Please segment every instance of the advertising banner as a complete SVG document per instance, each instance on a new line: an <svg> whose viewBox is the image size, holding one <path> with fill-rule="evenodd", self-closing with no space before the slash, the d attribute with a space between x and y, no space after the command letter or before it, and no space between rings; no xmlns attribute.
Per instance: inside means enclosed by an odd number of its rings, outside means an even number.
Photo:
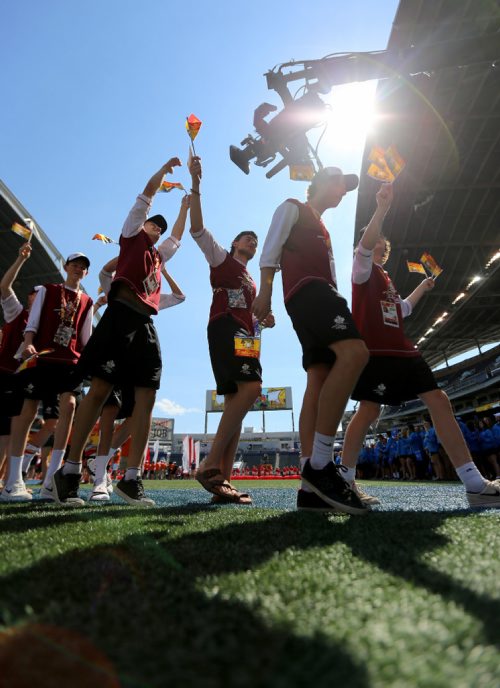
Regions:
<svg viewBox="0 0 500 688"><path fill-rule="evenodd" d="M291 387L270 387L266 388L262 388L262 393L256 400L250 411L264 411L287 410L292 410L292 394ZM206 412L223 412L224 408L224 396L218 395L215 390L207 390L206 395Z"/></svg>

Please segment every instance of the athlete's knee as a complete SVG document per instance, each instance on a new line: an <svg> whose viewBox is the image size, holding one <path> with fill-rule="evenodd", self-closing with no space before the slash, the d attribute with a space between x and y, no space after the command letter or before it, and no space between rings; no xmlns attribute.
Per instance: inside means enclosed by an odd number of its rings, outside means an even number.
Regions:
<svg viewBox="0 0 500 688"><path fill-rule="evenodd" d="M361 372L368 362L370 355L365 343L360 339L353 339L351 340L346 340L334 346L334 350L338 362L341 362L343 366L348 366Z"/></svg>
<svg viewBox="0 0 500 688"><path fill-rule="evenodd" d="M451 404L447 395L442 389L436 389L429 392L419 395L430 410L441 412L450 412L452 415L452 409Z"/></svg>
<svg viewBox="0 0 500 688"><path fill-rule="evenodd" d="M90 388L88 393L88 397L94 400L94 402L102 404L105 402L108 397L113 386L111 383L104 380L100 378L94 377L92 379Z"/></svg>
<svg viewBox="0 0 500 688"><path fill-rule="evenodd" d="M251 398L251 403L261 395L262 391L262 386L261 382L257 381L251 381L245 383L238 388L243 390L250 400Z"/></svg>
<svg viewBox="0 0 500 688"><path fill-rule="evenodd" d="M358 413L362 414L364 419L371 425L373 423L378 419L380 412L380 405L374 402L366 401L361 401L359 406Z"/></svg>

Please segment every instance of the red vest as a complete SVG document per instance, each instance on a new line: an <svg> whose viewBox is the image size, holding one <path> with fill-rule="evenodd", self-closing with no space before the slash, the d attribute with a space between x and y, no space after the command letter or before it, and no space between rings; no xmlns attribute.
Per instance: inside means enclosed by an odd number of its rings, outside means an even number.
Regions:
<svg viewBox="0 0 500 688"><path fill-rule="evenodd" d="M332 254L330 237L323 222L315 213L311 207L294 199L286 199L290 202L295 204L299 210L299 216L291 231L289 236L283 247L281 258L281 264L284 298L285 303L303 286L312 281L323 281L335 287L331 269Z"/></svg>
<svg viewBox="0 0 500 688"><path fill-rule="evenodd" d="M77 301L77 292L64 288L64 284L45 284L46 292L41 314L38 330L34 338L33 343L37 350L54 349L52 353L44 355L40 360L47 362L53 362L69 364L76 364L83 348L80 342L79 334L82 326L92 305L92 301L89 296L80 291L80 299L70 326L73 331L68 347L54 342L54 337L60 325L65 323L61 320L62 295L69 306Z"/></svg>
<svg viewBox="0 0 500 688"><path fill-rule="evenodd" d="M251 307L256 295L256 285L244 265L228 254L222 264L210 268L210 280L213 291L213 298L209 318L210 322L218 318L229 315L244 327L252 337L254 333L253 319Z"/></svg>
<svg viewBox="0 0 500 688"><path fill-rule="evenodd" d="M153 242L143 229L138 234L127 238L122 235L119 240L120 246L120 252L115 276L113 280L110 294L113 298L113 285L118 282L123 282L135 293L144 304L148 306L156 313L158 312L161 286L161 268L162 262L161 255L155 247Z"/></svg>
<svg viewBox="0 0 500 688"><path fill-rule="evenodd" d="M14 372L22 362L13 358L23 340L24 331L28 317L28 311L24 308L12 321L4 324L2 328L3 335L0 347L0 371L5 372Z"/></svg>
<svg viewBox="0 0 500 688"><path fill-rule="evenodd" d="M416 347L404 334L402 313L398 295L386 271L378 265L373 264L370 278L362 284L352 283L352 314L357 328L364 340L372 356L386 356L411 357L420 355Z"/></svg>

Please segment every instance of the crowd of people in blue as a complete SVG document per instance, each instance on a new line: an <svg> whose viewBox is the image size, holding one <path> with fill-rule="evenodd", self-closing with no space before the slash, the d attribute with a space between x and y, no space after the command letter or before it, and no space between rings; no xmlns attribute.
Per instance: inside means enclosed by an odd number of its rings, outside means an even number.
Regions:
<svg viewBox="0 0 500 688"><path fill-rule="evenodd" d="M436 481L456 479L455 471L438 439L435 429L428 420L420 425L409 425L381 434L366 442L360 453L357 467L359 479L380 479L413 480L431 479ZM500 474L500 412L493 416L489 415L465 421L458 416L457 420L472 457L484 475L493 479ZM341 460L340 454L336 460L339 464Z"/></svg>

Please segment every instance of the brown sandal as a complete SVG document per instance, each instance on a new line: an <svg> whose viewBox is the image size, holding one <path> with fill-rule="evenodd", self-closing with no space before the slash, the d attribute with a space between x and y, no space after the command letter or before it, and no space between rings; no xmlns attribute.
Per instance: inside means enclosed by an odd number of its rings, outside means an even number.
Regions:
<svg viewBox="0 0 500 688"><path fill-rule="evenodd" d="M235 490L231 495L227 495L223 496L221 495L213 494L211 501L211 504L231 504L250 505L253 503L251 498L249 494L245 493L241 493Z"/></svg>
<svg viewBox="0 0 500 688"><path fill-rule="evenodd" d="M214 469L198 470L196 474L195 478L202 486L206 490L211 493L222 497L227 495L233 491L233 489L229 482L224 479L219 469L215 468Z"/></svg>

